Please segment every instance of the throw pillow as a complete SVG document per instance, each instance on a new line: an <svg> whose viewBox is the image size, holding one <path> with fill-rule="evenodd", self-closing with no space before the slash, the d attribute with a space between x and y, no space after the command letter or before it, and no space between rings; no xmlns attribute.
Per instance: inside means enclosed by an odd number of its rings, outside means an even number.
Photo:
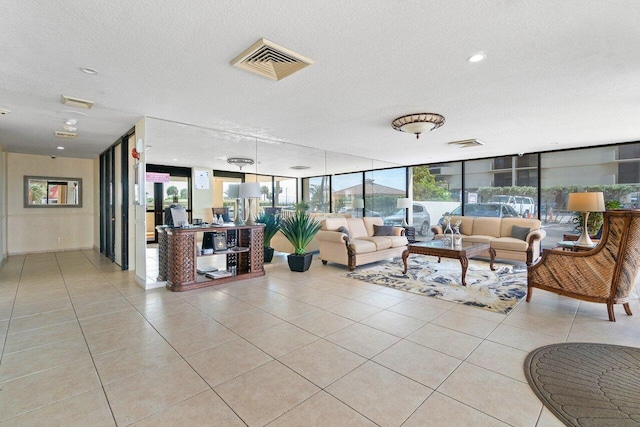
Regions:
<svg viewBox="0 0 640 427"><path fill-rule="evenodd" d="M516 226L514 225L511 232L511 237L516 238L522 240L526 240L526 238L530 231L530 228Z"/></svg>
<svg viewBox="0 0 640 427"><path fill-rule="evenodd" d="M374 225L374 236L394 236L395 234L393 228L393 226L384 226Z"/></svg>
<svg viewBox="0 0 640 427"><path fill-rule="evenodd" d="M347 235L348 239L350 237L349 230L344 226L342 226L337 229L338 232L341 232Z"/></svg>

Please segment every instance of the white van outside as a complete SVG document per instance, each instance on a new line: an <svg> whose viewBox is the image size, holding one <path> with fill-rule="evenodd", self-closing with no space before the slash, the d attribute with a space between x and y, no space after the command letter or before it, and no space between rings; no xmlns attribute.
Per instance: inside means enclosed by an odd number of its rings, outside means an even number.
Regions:
<svg viewBox="0 0 640 427"><path fill-rule="evenodd" d="M536 207L534 199L532 197L520 196L496 195L492 199L493 202L510 205L512 207L513 207L518 214L523 217L527 217L536 213Z"/></svg>

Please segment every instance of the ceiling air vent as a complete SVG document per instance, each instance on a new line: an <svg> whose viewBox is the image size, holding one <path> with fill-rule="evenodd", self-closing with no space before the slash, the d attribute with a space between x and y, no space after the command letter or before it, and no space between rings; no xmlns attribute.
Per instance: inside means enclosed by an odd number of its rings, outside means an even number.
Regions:
<svg viewBox="0 0 640 427"><path fill-rule="evenodd" d="M77 133L73 132L55 131L54 132L55 136L59 138L72 139L76 138L77 137Z"/></svg>
<svg viewBox="0 0 640 427"><path fill-rule="evenodd" d="M481 141L476 139L468 139L466 140L456 141L450 142L447 144L461 148L467 148L477 146L484 145L484 142Z"/></svg>
<svg viewBox="0 0 640 427"><path fill-rule="evenodd" d="M280 80L302 69L309 65L314 64L312 60L267 40L262 38L231 61L231 65L241 68L274 80Z"/></svg>
<svg viewBox="0 0 640 427"><path fill-rule="evenodd" d="M78 108L83 108L88 109L92 108L94 102L77 98L70 97L68 96L62 95L61 102L62 104L72 106Z"/></svg>
<svg viewBox="0 0 640 427"><path fill-rule="evenodd" d="M298 165L296 166L291 166L290 169L295 170L303 170L310 169L310 166Z"/></svg>

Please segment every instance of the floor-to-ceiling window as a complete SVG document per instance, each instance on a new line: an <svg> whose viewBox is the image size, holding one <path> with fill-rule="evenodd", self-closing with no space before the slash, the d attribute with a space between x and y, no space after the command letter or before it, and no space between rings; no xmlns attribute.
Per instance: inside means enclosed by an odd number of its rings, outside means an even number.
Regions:
<svg viewBox="0 0 640 427"><path fill-rule="evenodd" d="M309 206L309 210L313 212L321 212L326 213L330 212L330 201L331 197L330 186L330 176L326 175L316 177L302 179L303 199Z"/></svg>
<svg viewBox="0 0 640 427"><path fill-rule="evenodd" d="M146 223L147 231L147 242L157 242L157 235L156 226L165 224L165 220L164 215L165 209L173 205L179 205L185 208L191 223L191 168L178 167L154 165L148 164L146 167L146 182L145 191L147 211Z"/></svg>
<svg viewBox="0 0 640 427"><path fill-rule="evenodd" d="M363 173L359 172L355 173L337 175L333 176L331 194L334 212L351 214L353 216L362 217L364 208L363 187Z"/></svg>

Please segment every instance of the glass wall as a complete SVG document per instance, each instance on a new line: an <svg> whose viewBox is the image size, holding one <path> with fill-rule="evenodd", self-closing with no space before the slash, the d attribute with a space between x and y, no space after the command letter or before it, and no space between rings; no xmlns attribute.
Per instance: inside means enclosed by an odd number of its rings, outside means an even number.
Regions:
<svg viewBox="0 0 640 427"><path fill-rule="evenodd" d="M274 207L281 207L287 209L293 209L293 207L297 201L297 178L278 177L274 177L275 186L274 195Z"/></svg>
<svg viewBox="0 0 640 427"><path fill-rule="evenodd" d="M399 168L371 171L364 173L364 184L365 195L364 199L365 209L365 216L377 216L385 218L385 222L390 223L395 219L399 217L401 223L404 216L404 209L398 210L397 205L398 198L407 198L407 183L406 174L407 168Z"/></svg>
<svg viewBox="0 0 640 427"><path fill-rule="evenodd" d="M326 174L325 176L306 178L302 180L303 190L303 200L308 203L310 212L321 212L326 213L330 212L330 177Z"/></svg>
<svg viewBox="0 0 640 427"><path fill-rule="evenodd" d="M331 183L332 185L331 192L333 211L340 213L348 213L355 217L361 217L363 214L364 201L363 196L363 173L359 172L357 173L337 175L333 176Z"/></svg>
<svg viewBox="0 0 640 427"><path fill-rule="evenodd" d="M416 166L410 168L411 193L413 200L409 223L416 227L417 240L426 240L432 237L429 225L439 223L444 216L455 210L461 211L462 177L462 162L452 162L439 164Z"/></svg>
<svg viewBox="0 0 640 427"><path fill-rule="evenodd" d="M465 161L465 184L463 214L470 216L519 217L537 218L538 208L538 154L528 154L520 156L507 156L469 161Z"/></svg>

